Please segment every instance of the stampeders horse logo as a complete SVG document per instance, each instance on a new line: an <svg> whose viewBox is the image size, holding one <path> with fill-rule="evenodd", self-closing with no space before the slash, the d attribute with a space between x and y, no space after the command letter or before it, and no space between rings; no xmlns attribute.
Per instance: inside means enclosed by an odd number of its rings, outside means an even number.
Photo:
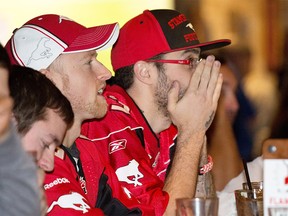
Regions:
<svg viewBox="0 0 288 216"><path fill-rule="evenodd" d="M68 208L73 209L77 211L82 211L83 214L88 212L90 208L90 207L85 201L87 200L80 194L75 192L71 192L73 193L63 195L59 197L57 201L52 202L47 211L48 214L56 205L57 205L61 207L62 208Z"/></svg>
<svg viewBox="0 0 288 216"><path fill-rule="evenodd" d="M32 52L30 57L27 63L28 67L30 65L31 61L35 61L46 58L50 58L53 55L51 51L51 48L46 45L47 42L51 40L48 38L43 37L43 38L40 39L35 50Z"/></svg>
<svg viewBox="0 0 288 216"><path fill-rule="evenodd" d="M134 159L128 162L130 163L126 166L121 167L116 170L116 174L119 180L120 181L125 182L129 184L134 184L134 188L135 187L139 185L142 185L142 183L138 181L141 178L143 178L143 174L138 170L139 163L135 160Z"/></svg>

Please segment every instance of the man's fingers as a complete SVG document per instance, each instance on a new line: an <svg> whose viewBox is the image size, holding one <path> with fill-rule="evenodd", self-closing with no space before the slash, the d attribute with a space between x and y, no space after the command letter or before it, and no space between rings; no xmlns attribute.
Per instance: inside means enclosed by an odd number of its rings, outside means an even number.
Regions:
<svg viewBox="0 0 288 216"><path fill-rule="evenodd" d="M212 111L211 115L210 115L208 120L205 124L206 129L208 129L210 126L215 116L216 111L217 109L218 101L220 96L223 80L222 74L219 74L216 85L215 90L213 93L215 93L212 96Z"/></svg>
<svg viewBox="0 0 288 216"><path fill-rule="evenodd" d="M212 99L214 103L217 102L218 102L221 92L222 85L223 81L223 75L220 73L218 76L216 87L214 91L213 98L214 99Z"/></svg>
<svg viewBox="0 0 288 216"><path fill-rule="evenodd" d="M213 66L211 70L211 75L210 80L207 87L207 95L212 97L214 93L217 83L218 85L219 74L221 63L219 61L215 61L213 64Z"/></svg>
<svg viewBox="0 0 288 216"><path fill-rule="evenodd" d="M207 87L210 81L212 68L213 68L213 64L215 59L215 57L211 55L206 58L206 60L205 65L203 71L199 85L198 91L202 93L206 92L207 91Z"/></svg>
<svg viewBox="0 0 288 216"><path fill-rule="evenodd" d="M194 92L198 91L200 80L201 82L202 72L204 69L205 64L206 60L202 60L198 65L195 70L191 78L190 83L188 87L188 91L190 91Z"/></svg>

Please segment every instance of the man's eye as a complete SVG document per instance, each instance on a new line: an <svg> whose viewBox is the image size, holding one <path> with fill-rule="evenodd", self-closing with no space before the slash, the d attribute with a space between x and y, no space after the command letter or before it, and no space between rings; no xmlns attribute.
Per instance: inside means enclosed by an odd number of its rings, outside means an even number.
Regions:
<svg viewBox="0 0 288 216"><path fill-rule="evenodd" d="M194 58L191 57L186 60L189 60L189 67L191 67L192 68L194 64Z"/></svg>
<svg viewBox="0 0 288 216"><path fill-rule="evenodd" d="M191 57L187 59L190 61L189 67L190 66L192 68L196 68L198 64L201 60L198 59L200 58L195 58Z"/></svg>
<svg viewBox="0 0 288 216"><path fill-rule="evenodd" d="M42 141L42 148L45 149L49 149L49 145L50 147L49 143Z"/></svg>

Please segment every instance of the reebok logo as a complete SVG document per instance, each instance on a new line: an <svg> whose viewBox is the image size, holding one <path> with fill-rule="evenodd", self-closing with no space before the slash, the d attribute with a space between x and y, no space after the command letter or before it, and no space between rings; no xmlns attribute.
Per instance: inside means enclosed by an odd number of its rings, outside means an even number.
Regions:
<svg viewBox="0 0 288 216"><path fill-rule="evenodd" d="M50 183L44 185L44 190L46 190L50 189L54 186L59 184L70 183L70 181L66 178L57 178L57 179Z"/></svg>
<svg viewBox="0 0 288 216"><path fill-rule="evenodd" d="M127 140L125 139L121 139L123 140L117 140L110 143L109 144L109 154L111 154L115 152L126 148L126 146Z"/></svg>

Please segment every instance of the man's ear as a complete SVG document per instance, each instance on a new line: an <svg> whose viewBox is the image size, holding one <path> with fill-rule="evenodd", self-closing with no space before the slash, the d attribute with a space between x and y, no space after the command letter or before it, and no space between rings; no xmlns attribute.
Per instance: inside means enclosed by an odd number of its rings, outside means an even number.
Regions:
<svg viewBox="0 0 288 216"><path fill-rule="evenodd" d="M46 76L49 80L51 80L54 84L55 85L57 86L54 79L56 78L54 77L53 77L50 70L46 69L40 69L39 72Z"/></svg>
<svg viewBox="0 0 288 216"><path fill-rule="evenodd" d="M39 71L49 79L55 84L54 81L54 77L53 79L52 72L50 70L46 69L40 69Z"/></svg>
<svg viewBox="0 0 288 216"><path fill-rule="evenodd" d="M45 69L40 69L39 72L46 76L47 78L51 78L49 76L50 71L49 73L49 70Z"/></svg>
<svg viewBox="0 0 288 216"><path fill-rule="evenodd" d="M11 116L11 120L13 124L14 124L17 129L18 129L18 122L15 117L14 113L12 111ZM20 132L19 135L21 136Z"/></svg>
<svg viewBox="0 0 288 216"><path fill-rule="evenodd" d="M136 78L140 81L146 84L151 84L152 80L151 79L151 64L148 63L144 61L139 61L134 64L134 73Z"/></svg>

